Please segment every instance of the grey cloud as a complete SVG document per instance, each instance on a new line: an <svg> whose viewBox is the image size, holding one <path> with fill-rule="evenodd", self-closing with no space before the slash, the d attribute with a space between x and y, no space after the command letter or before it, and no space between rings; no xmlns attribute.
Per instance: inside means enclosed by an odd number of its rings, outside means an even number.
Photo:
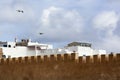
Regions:
<svg viewBox="0 0 120 80"><path fill-rule="evenodd" d="M120 48L119 43L120 37L114 33L114 32L118 26L118 22L120 18L119 19L119 14L115 14L117 13L114 11L106 11L108 12L104 11L106 12L102 12L95 17L93 21L95 29L96 27L97 29L97 31L101 34L98 36L101 36L101 42L99 43L95 43L98 45L100 45L98 46L108 50L109 51L117 51L115 52L119 51L119 46ZM103 36L100 35L104 32Z"/></svg>
<svg viewBox="0 0 120 80"><path fill-rule="evenodd" d="M18 23L16 24L21 23L19 24L28 22L32 21L33 22L36 18L35 11L33 7L31 5L31 1L23 0L1 0L0 3L0 22L2 23L6 22L7 23L14 23L12 24ZM15 10L22 10L24 11L23 15L22 13L19 13Z"/></svg>
<svg viewBox="0 0 120 80"><path fill-rule="evenodd" d="M116 35L110 35L112 36L107 36L102 39L102 42L96 44L99 46L99 49L100 47L107 50L109 52L120 52L120 44L119 46L120 37Z"/></svg>
<svg viewBox="0 0 120 80"><path fill-rule="evenodd" d="M47 37L50 39L57 39L58 41L60 40L64 41L69 39L73 39L78 38L75 36L78 36L82 31L83 25L84 25L82 16L76 11L69 10L65 10L61 8L59 8L52 6L54 7L50 7L50 8L44 10L40 20L40 26L38 30L38 31L42 31L46 33L47 33L46 36ZM47 35L48 34L50 35Z"/></svg>
<svg viewBox="0 0 120 80"><path fill-rule="evenodd" d="M105 11L101 13L100 13L95 17L93 21L94 27L99 29L102 30L107 30L105 31L109 34L113 34L113 31L116 29L119 18L118 14L117 14L113 11Z"/></svg>

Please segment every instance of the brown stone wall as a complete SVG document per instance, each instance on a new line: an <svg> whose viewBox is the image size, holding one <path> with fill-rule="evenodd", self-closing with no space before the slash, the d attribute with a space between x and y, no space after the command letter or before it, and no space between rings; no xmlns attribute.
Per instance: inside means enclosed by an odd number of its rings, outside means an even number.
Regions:
<svg viewBox="0 0 120 80"><path fill-rule="evenodd" d="M2 48L0 48L0 59L2 57L3 53Z"/></svg>
<svg viewBox="0 0 120 80"><path fill-rule="evenodd" d="M82 57L78 57L77 54L72 53L71 55L69 54L59 55L61 54L56 55L46 56L37 56L25 57L15 58L1 59L0 62L0 80L120 80L120 54L112 55L114 54L106 55L98 55Z"/></svg>

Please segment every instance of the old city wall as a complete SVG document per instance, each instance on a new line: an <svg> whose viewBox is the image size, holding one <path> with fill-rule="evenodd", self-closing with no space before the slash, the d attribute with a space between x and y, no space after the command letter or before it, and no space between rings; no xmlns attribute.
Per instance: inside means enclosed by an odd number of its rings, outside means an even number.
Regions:
<svg viewBox="0 0 120 80"><path fill-rule="evenodd" d="M46 56L48 55L42 56L38 56L24 57L14 58L0 59L0 80L120 80L120 54L99 55L88 56L78 57L78 54L74 53L70 53L72 54L61 54Z"/></svg>

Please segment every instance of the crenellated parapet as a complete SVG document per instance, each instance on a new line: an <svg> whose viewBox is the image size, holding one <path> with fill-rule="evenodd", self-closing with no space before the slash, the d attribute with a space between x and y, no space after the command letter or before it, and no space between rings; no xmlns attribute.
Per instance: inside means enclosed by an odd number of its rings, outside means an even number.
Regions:
<svg viewBox="0 0 120 80"><path fill-rule="evenodd" d="M100 55L85 56L78 56L78 54L76 53L73 53L69 54L54 54L47 56L49 55L40 56L42 55L36 56L29 56L14 58L4 58L0 59L0 63L1 65L4 64L23 64L38 63L43 63L48 62L50 63L59 62L57 63L62 62L73 62L81 64L88 64L93 63L91 64L95 63L99 64L100 63L104 63L119 62L120 60L120 54L108 54L102 55L104 54Z"/></svg>
<svg viewBox="0 0 120 80"><path fill-rule="evenodd" d="M34 56L29 56L14 58L1 58L0 60L0 64L18 64L16 63L24 64L25 63L26 64L35 63L39 63L43 62L41 63L48 62L52 62L50 63L57 62L66 62L77 61L78 59L78 54L76 53L72 53L70 54L56 54L48 55L40 56L42 55Z"/></svg>
<svg viewBox="0 0 120 80"><path fill-rule="evenodd" d="M83 56L79 57L79 63L108 63L120 61L120 54L103 54L105 55L101 54L103 55L97 55L87 56Z"/></svg>

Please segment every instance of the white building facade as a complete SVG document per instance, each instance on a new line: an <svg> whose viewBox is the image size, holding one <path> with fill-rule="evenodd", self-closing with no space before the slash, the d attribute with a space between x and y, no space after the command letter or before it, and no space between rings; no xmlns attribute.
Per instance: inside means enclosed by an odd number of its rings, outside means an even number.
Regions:
<svg viewBox="0 0 120 80"><path fill-rule="evenodd" d="M91 48L91 44L87 43L83 43L75 42L68 44L69 45L63 48L59 48L53 49L53 46L49 44L43 44L36 42L32 42L29 40L23 40L25 39L21 40L21 42L15 42L17 41L13 42L0 42L0 47L2 50L0 53L2 53L2 57L6 58L11 57L19 57L30 56L45 55L56 54L60 54L69 53L67 54L74 53L72 52L78 53L79 56L86 56L98 54L106 54L106 51L104 50L95 50Z"/></svg>

